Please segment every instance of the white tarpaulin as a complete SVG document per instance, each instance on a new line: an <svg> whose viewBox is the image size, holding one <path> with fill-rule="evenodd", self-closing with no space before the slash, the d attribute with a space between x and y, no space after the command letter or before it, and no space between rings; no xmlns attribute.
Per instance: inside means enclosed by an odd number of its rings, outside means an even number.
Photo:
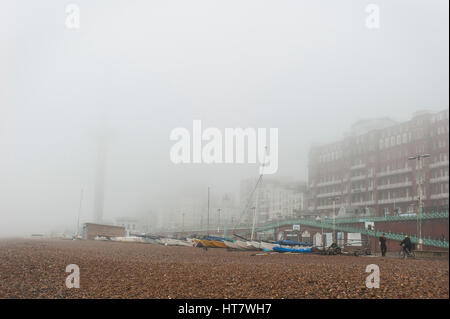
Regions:
<svg viewBox="0 0 450 319"><path fill-rule="evenodd" d="M322 247L323 243L322 245L322 234L320 233L316 233L313 237L313 245L316 247Z"/></svg>
<svg viewBox="0 0 450 319"><path fill-rule="evenodd" d="M350 246L362 246L361 237L361 233L347 233L347 245Z"/></svg>
<svg viewBox="0 0 450 319"><path fill-rule="evenodd" d="M333 242L333 233L325 233L325 243L326 247L332 246L331 245Z"/></svg>

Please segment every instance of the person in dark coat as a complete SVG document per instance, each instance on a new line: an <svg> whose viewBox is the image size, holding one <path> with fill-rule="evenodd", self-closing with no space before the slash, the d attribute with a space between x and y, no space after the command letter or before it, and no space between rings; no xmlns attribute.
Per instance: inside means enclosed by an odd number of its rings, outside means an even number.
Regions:
<svg viewBox="0 0 450 319"><path fill-rule="evenodd" d="M407 255L409 255L411 253L412 247L412 243L408 235L405 235L405 237L400 244Z"/></svg>
<svg viewBox="0 0 450 319"><path fill-rule="evenodd" d="M382 256L385 256L387 249L386 242L386 238L384 232L381 237L379 239L380 245Z"/></svg>

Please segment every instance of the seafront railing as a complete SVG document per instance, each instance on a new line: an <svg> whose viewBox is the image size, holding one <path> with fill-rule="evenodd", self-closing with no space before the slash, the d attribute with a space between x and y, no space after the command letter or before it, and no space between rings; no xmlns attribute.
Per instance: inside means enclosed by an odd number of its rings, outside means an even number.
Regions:
<svg viewBox="0 0 450 319"><path fill-rule="evenodd" d="M388 221L398 221L417 220L417 216L413 215L414 216L399 216L377 217L350 218L344 219L336 219L336 223L333 225L333 220L325 219L321 221L304 219L296 219L280 221L255 228L257 232L271 230L279 227L293 225L295 224L325 229L335 229L336 231L340 231L365 234L372 237L379 237L383 232L386 238L394 240L402 240L406 234L408 235L413 243L419 243L419 238L415 235L400 233L396 233L385 230L369 230L365 228L346 225L342 224L355 223L359 223L369 221L379 222ZM423 245L444 248L449 248L449 244L448 240L432 239L426 236L422 238ZM421 219L448 219L448 211L446 212L436 212L423 214Z"/></svg>
<svg viewBox="0 0 450 319"><path fill-rule="evenodd" d="M303 225L323 229L341 231L353 233L359 233L373 237L378 237L384 232L386 239L397 240L402 240L407 234L413 243L420 243L418 238L415 234L397 233L380 229L370 230L360 227L348 225L353 223L372 222L383 222L404 221L417 220L419 216L411 214L412 215L403 215L380 217L373 216L369 217L341 218L337 218L334 225L332 219L327 219L317 220L300 218L298 219L289 219L273 222L265 225L259 226L254 229L258 232L265 232L273 230L280 227L292 225ZM423 245L444 248L449 248L449 241L445 240L435 239L425 236L422 239ZM449 215L448 211L441 211L437 212L429 212L422 214L421 220L444 219L448 219ZM243 232L237 232L244 236L250 234L251 225L240 225L238 229L247 229ZM199 229L199 227L185 227L183 232L203 232L207 230ZM230 227L227 232L231 235L232 230Z"/></svg>

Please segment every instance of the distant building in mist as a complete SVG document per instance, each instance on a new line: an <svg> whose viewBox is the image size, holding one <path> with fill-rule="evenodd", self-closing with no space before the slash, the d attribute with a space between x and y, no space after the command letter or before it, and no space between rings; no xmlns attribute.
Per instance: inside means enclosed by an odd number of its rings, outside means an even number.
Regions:
<svg viewBox="0 0 450 319"><path fill-rule="evenodd" d="M128 216L117 217L114 224L116 225L125 227L127 234L150 233L157 230L158 226L158 218L157 214L153 212L149 212L149 213L139 216L130 217Z"/></svg>
<svg viewBox="0 0 450 319"><path fill-rule="evenodd" d="M208 213L207 196L200 198L192 196L181 196L177 198L174 206L166 209L164 213L165 219L163 224L170 229L187 229L206 230L208 225ZM231 229L235 224L239 222L239 217L242 211L233 193L217 193L211 188L210 198L209 219L209 226L210 230L219 229Z"/></svg>
<svg viewBox="0 0 450 319"><path fill-rule="evenodd" d="M248 206L244 219L246 223L253 223L253 207L255 207L257 216L257 222L262 223L285 218L295 217L298 211L304 210L306 206L306 202L307 186L306 182L298 181L291 178L285 178L263 177L262 181L255 190L257 179L248 179L241 182L240 196L241 200L241 208Z"/></svg>
<svg viewBox="0 0 450 319"><path fill-rule="evenodd" d="M84 223L82 231L82 238L88 240L94 240L97 236L106 237L122 237L126 235L125 227L105 224L88 223Z"/></svg>
<svg viewBox="0 0 450 319"><path fill-rule="evenodd" d="M448 109L434 114L426 111L416 112L409 121L398 123L388 119L360 121L353 126L351 130L342 140L324 145L312 147L309 154L308 179L310 197L308 210L321 215L331 215L333 208L332 199L338 197L336 204L337 209L353 209L357 215L371 211L380 216L417 211L418 182L422 180L424 210L436 207L449 207L449 116ZM432 156L422 160L423 168L419 167L416 160L407 159L418 154L428 154Z"/></svg>

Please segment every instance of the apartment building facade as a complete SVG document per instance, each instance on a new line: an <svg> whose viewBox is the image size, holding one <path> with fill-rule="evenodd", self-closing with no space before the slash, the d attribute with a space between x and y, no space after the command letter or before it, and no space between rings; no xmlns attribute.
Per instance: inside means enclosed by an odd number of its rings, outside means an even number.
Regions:
<svg viewBox="0 0 450 319"><path fill-rule="evenodd" d="M256 212L258 223L263 223L281 219L295 217L296 212L306 209L306 200L307 186L306 182L296 181L289 178L264 178L255 190L257 180L253 179L245 180L241 182L241 207L249 207L245 216L245 222L252 223L253 206Z"/></svg>
<svg viewBox="0 0 450 319"><path fill-rule="evenodd" d="M421 186L424 209L449 205L449 179L449 125L448 110L435 113L423 111L414 113L409 121L398 123L388 119L383 119L362 121L354 125L350 134L339 141L325 145L312 147L309 154L308 181L310 195L308 209L318 214L331 216L333 209L338 209L342 207L351 208L362 213L369 209L380 216L416 212L418 207L419 183ZM408 159L419 154L428 154L431 156L420 161Z"/></svg>

